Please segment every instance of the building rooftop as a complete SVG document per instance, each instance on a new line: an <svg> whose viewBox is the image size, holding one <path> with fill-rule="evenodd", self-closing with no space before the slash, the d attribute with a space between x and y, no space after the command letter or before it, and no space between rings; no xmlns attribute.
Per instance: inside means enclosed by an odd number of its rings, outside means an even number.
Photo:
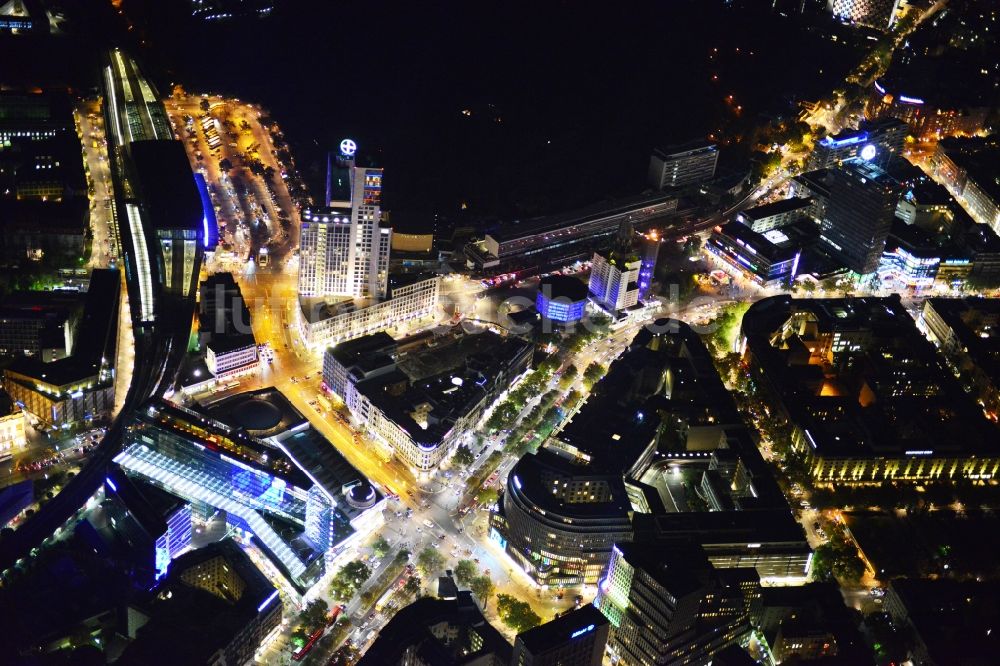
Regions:
<svg viewBox="0 0 1000 666"><path fill-rule="evenodd" d="M184 146L180 141L166 140L144 140L131 142L128 147L134 169L134 179L150 222L156 230L177 229L202 232L204 213L201 200Z"/></svg>
<svg viewBox="0 0 1000 666"><path fill-rule="evenodd" d="M584 529L613 524L627 527L632 506L628 496L622 474L614 470L605 471L590 465L581 465L543 446L536 452L523 455L510 471L508 477L508 492L517 492L552 519L569 518L574 526ZM570 483L574 486L591 485L604 491L600 499L573 501L564 498L561 494ZM553 483L554 479L562 480L557 488Z"/></svg>
<svg viewBox="0 0 1000 666"><path fill-rule="evenodd" d="M890 594L898 599L905 613L906 623L912 626L927 650L931 663L980 664L984 656L1000 652L1000 632L994 637L993 632L1000 603L1000 584L993 581L975 581L896 579L889 584Z"/></svg>
<svg viewBox="0 0 1000 666"><path fill-rule="evenodd" d="M388 277L388 284L389 298L392 298L393 291L424 281L436 278L436 274L429 272L416 272L414 273L391 273Z"/></svg>
<svg viewBox="0 0 1000 666"><path fill-rule="evenodd" d="M779 393L792 421L803 430L811 448L825 456L917 456L948 451L956 455L995 454L998 439L995 425L987 421L978 406L966 395L931 343L919 332L898 295L887 298L794 299L784 296L768 298L754 304L744 317L742 327L746 347L767 377L767 384Z"/></svg>
<svg viewBox="0 0 1000 666"><path fill-rule="evenodd" d="M550 621L521 633L517 637L517 641L522 644L533 654L537 655L571 640L576 637L592 632L597 628L607 625L609 621L593 604L588 604L563 614Z"/></svg>
<svg viewBox="0 0 1000 666"><path fill-rule="evenodd" d="M539 282L538 290L547 295L550 299L562 298L573 302L585 300L588 295L588 284L575 277L556 274L541 278Z"/></svg>
<svg viewBox="0 0 1000 666"><path fill-rule="evenodd" d="M695 541L685 538L679 539L661 539L643 540L616 544L626 561L634 568L642 570L674 597L679 598L695 591L704 585L706 577L710 575L713 569L702 547Z"/></svg>
<svg viewBox="0 0 1000 666"><path fill-rule="evenodd" d="M3 527L22 511L32 505L35 500L33 486L33 480L27 479L22 481L0 488L0 528Z"/></svg>
<svg viewBox="0 0 1000 666"><path fill-rule="evenodd" d="M308 423L307 419L295 408L279 390L272 386L233 395L205 406L198 406L199 410L208 416L234 429L241 430L254 437L265 437L292 429Z"/></svg>
<svg viewBox="0 0 1000 666"><path fill-rule="evenodd" d="M120 467L114 467L109 470L108 478L113 487L114 493L120 498L136 521L153 540L168 530L166 520L169 515L184 505L184 501L157 487L137 479L128 477Z"/></svg>
<svg viewBox="0 0 1000 666"><path fill-rule="evenodd" d="M37 358L20 357L9 366L9 370L53 386L67 386L99 374L103 367L113 367L116 362L119 296L121 291L120 272L116 269L93 269L71 356L46 363Z"/></svg>
<svg viewBox="0 0 1000 666"><path fill-rule="evenodd" d="M960 168L965 170L970 181L972 181L995 201L1000 200L1000 185L997 181L996 175L1000 170L1000 142L994 137L973 137L967 138L951 137L942 140L939 144L939 149L943 149L949 158Z"/></svg>
<svg viewBox="0 0 1000 666"><path fill-rule="evenodd" d="M806 537L800 525L787 507L766 508L753 510L669 513L658 515L635 513L634 522L636 538L650 536L691 537L702 545L719 547L730 545L742 547L749 543L759 543L764 553L771 544L798 545L805 553L810 551Z"/></svg>
<svg viewBox="0 0 1000 666"><path fill-rule="evenodd" d="M360 659L357 666L386 666L403 662L404 655L409 651L418 651L423 662L446 666L480 663L488 655L493 655L495 660L506 665L511 659L512 647L495 628L487 622L469 592L459 591L456 599L420 598L402 609L382 628L377 639ZM446 643L436 637L441 629L453 629L459 638Z"/></svg>
<svg viewBox="0 0 1000 666"><path fill-rule="evenodd" d="M889 252L896 247L901 247L912 254L919 256L936 257L949 256L958 252L958 248L953 246L938 235L933 234L918 226L907 224L899 218L894 218L892 224L890 233L887 240L885 251Z"/></svg>
<svg viewBox="0 0 1000 666"><path fill-rule="evenodd" d="M829 197L829 176L833 169L823 168L796 175L793 180L820 196Z"/></svg>
<svg viewBox="0 0 1000 666"><path fill-rule="evenodd" d="M723 225L720 230L721 235L731 238L744 247L749 247L754 257L761 256L772 264L792 260L802 247L801 243L793 242L792 237L785 231L785 227L762 233L755 232L748 225L733 221ZM812 221L807 221L808 227L816 228Z"/></svg>
<svg viewBox="0 0 1000 666"><path fill-rule="evenodd" d="M86 197L73 197L58 201L46 201L39 199L18 199L3 197L0 201L0 227L12 232L16 230L27 229L47 233L84 234L89 220L89 203Z"/></svg>
<svg viewBox="0 0 1000 666"><path fill-rule="evenodd" d="M717 146L712 142L705 139L696 139L687 142L670 145L654 149L653 154L662 158L667 158L676 156L691 152L705 150L716 150Z"/></svg>
<svg viewBox="0 0 1000 666"><path fill-rule="evenodd" d="M231 426L206 413L197 411L201 407L195 403L193 410L161 400L154 400L147 403L146 407L136 412L135 419L151 423L162 429L173 432L186 441L236 459L238 463L280 478L300 488L309 489L313 483L283 452L265 444L249 434L244 426Z"/></svg>
<svg viewBox="0 0 1000 666"><path fill-rule="evenodd" d="M917 183L904 194L905 198L921 206L955 206L954 199L945 187L932 181L923 180Z"/></svg>
<svg viewBox="0 0 1000 666"><path fill-rule="evenodd" d="M138 611L148 617L148 622L139 628L134 641L128 645L117 663L127 666L143 666L154 663L195 664L210 663L217 652L223 649L267 607L265 603L276 594L276 590L237 545L228 538L182 555L172 562L167 576L148 601L139 605ZM209 576L206 583L193 583L185 573L194 571L216 559L220 559L239 582L235 587L216 585L216 576ZM276 598L271 604L281 603Z"/></svg>
<svg viewBox="0 0 1000 666"><path fill-rule="evenodd" d="M325 491L337 504L338 509L351 518L358 513L350 503L343 501L345 493L359 487L373 491L375 496L365 503L372 504L382 499L383 495L369 483L367 479L340 453L336 447L315 429L309 428L279 438L280 443L299 467Z"/></svg>
<svg viewBox="0 0 1000 666"><path fill-rule="evenodd" d="M676 198L675 194L660 192L649 194L643 194L620 198L610 202L601 202L569 212L525 220L505 223L496 228L490 230L488 235L501 243L555 231L578 224L598 220L635 209L669 201ZM607 229L609 234L615 231L616 227Z"/></svg>
<svg viewBox="0 0 1000 666"><path fill-rule="evenodd" d="M990 299L978 297L970 297L962 299L936 298L929 299L931 305L940 317L954 332L961 348L983 372L995 382L1000 382L1000 313L1000 299Z"/></svg>
<svg viewBox="0 0 1000 666"><path fill-rule="evenodd" d="M770 217L798 210L806 210L812 203L811 199L803 197L793 197L742 210L739 215L743 216L752 223L753 221Z"/></svg>

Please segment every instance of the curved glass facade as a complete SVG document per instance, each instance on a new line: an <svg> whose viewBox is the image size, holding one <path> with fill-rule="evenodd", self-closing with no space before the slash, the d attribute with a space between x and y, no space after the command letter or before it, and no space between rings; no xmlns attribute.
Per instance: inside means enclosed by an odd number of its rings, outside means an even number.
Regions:
<svg viewBox="0 0 1000 666"><path fill-rule="evenodd" d="M576 478L547 473L531 456L526 456L513 469L508 479L506 490L500 501L502 508L491 517L491 523L509 555L539 584L558 585L596 584L607 564L614 542L631 539L632 529L623 486L618 487L596 478Z"/></svg>

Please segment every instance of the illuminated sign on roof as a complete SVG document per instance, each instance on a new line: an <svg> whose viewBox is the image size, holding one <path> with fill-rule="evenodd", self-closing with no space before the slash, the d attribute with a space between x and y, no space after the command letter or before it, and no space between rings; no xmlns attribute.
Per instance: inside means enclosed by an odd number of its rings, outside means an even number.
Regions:
<svg viewBox="0 0 1000 666"><path fill-rule="evenodd" d="M350 157L355 155L357 149L357 145L355 141L349 138L346 138L341 141L339 147L341 154L346 157Z"/></svg>
<svg viewBox="0 0 1000 666"><path fill-rule="evenodd" d="M867 145L863 147L860 153L861 158L866 161L870 161L875 158L877 153L877 149L875 145L871 144L867 144Z"/></svg>
<svg viewBox="0 0 1000 666"><path fill-rule="evenodd" d="M900 102L907 104L917 105L921 105L925 103L923 99L901 95L899 97Z"/></svg>
<svg viewBox="0 0 1000 666"><path fill-rule="evenodd" d="M577 630L571 634L570 638L572 639L588 633L594 630L596 625L591 624L586 627Z"/></svg>
<svg viewBox="0 0 1000 666"><path fill-rule="evenodd" d="M841 148L860 143L868 140L868 135L867 131L862 133L841 139L834 139L831 137L826 137L820 141L821 145L834 148Z"/></svg>

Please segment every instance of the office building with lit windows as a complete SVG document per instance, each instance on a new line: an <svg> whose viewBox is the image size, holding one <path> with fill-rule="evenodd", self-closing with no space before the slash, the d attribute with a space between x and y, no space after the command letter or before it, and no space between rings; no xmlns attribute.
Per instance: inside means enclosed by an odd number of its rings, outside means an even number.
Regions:
<svg viewBox="0 0 1000 666"><path fill-rule="evenodd" d="M822 220L829 202L830 190L829 175L832 169L818 169L797 175L789 181L789 194L791 198L808 198L811 202L811 206L805 211L807 216L818 225Z"/></svg>
<svg viewBox="0 0 1000 666"><path fill-rule="evenodd" d="M611 623L609 650L613 662L627 664L711 664L713 655L731 646L747 644L751 633L751 620L743 590L723 577L711 564L697 543L674 539L615 543L606 572L599 585L595 604Z"/></svg>
<svg viewBox="0 0 1000 666"><path fill-rule="evenodd" d="M801 233L793 234L789 227L758 233L748 226L737 222L730 222L714 230L706 246L709 252L720 259L730 271L763 286L791 283L797 274L805 237L810 245L815 235L815 225L808 221L799 227Z"/></svg>
<svg viewBox="0 0 1000 666"><path fill-rule="evenodd" d="M872 163L861 160L853 160L830 172L830 198L821 225L820 240L824 247L849 270L859 275L871 274L877 270L898 202L898 185L887 173Z"/></svg>
<svg viewBox="0 0 1000 666"><path fill-rule="evenodd" d="M880 277L885 281L894 282L905 287L928 288L940 280L947 286L962 282L971 269L971 261L968 253L961 250L951 243L942 242L939 237L913 225L909 225L897 218L893 222L878 271Z"/></svg>
<svg viewBox="0 0 1000 666"><path fill-rule="evenodd" d="M954 210L956 203L946 188L928 179L929 182L919 182L908 188L898 202L895 215L909 225L913 225L932 233L951 233L954 219Z"/></svg>
<svg viewBox="0 0 1000 666"><path fill-rule="evenodd" d="M589 290L595 302L602 308L613 314L637 305L639 301L639 275L642 262L640 255L617 249L606 252L598 252L593 255L589 286Z"/></svg>
<svg viewBox="0 0 1000 666"><path fill-rule="evenodd" d="M649 163L649 183L658 189L663 189L706 182L714 178L718 159L718 149L714 143L700 140L687 143L654 150Z"/></svg>
<svg viewBox="0 0 1000 666"><path fill-rule="evenodd" d="M739 348L760 396L770 408L772 417L789 423L794 449L805 455L808 472L816 482L849 485L895 482L917 483L939 479L993 479L1000 471L1000 451L997 426L959 383L942 356L920 332L897 295L886 298L828 299L793 299L783 295L756 302L743 317Z"/></svg>
<svg viewBox="0 0 1000 666"><path fill-rule="evenodd" d="M70 129L72 116L72 106L68 95L38 92L5 90L0 92L0 150L11 147L13 141L20 139L35 141L54 138L60 130Z"/></svg>
<svg viewBox="0 0 1000 666"><path fill-rule="evenodd" d="M996 233L1000 233L1000 188L995 175L1000 164L1000 145L993 139L970 138L948 138L938 143L931 161L935 177L946 185L952 194L963 203L975 222L988 225Z"/></svg>
<svg viewBox="0 0 1000 666"><path fill-rule="evenodd" d="M329 166L326 207L308 208L303 211L300 239L299 297L347 296L361 298L382 299L387 295L389 256L391 245L391 228L381 226L382 169L355 166L352 147L344 153L345 139L341 155Z"/></svg>
<svg viewBox="0 0 1000 666"><path fill-rule="evenodd" d="M924 301L921 320L923 326L954 367L958 368L966 386L982 405L985 412L994 416L1000 413L1000 351L997 347L997 338L1000 333L1000 299L970 297L962 299L940 298L930 298Z"/></svg>
<svg viewBox="0 0 1000 666"><path fill-rule="evenodd" d="M596 584L607 567L613 544L631 540L639 533L656 537L678 533L702 545L717 568L755 568L762 579L801 580L808 574L812 550L720 379L700 338L684 323L664 318L639 332L624 355L615 361L583 406L534 453L525 454L513 467L490 520L490 538L540 586ZM714 511L682 501L684 483L700 484L708 475L720 510Z"/></svg>
<svg viewBox="0 0 1000 666"><path fill-rule="evenodd" d="M204 349L207 368L216 377L251 372L259 367L258 345L251 329L251 318L240 288L231 273L217 273L202 281L199 287L199 341Z"/></svg>
<svg viewBox="0 0 1000 666"><path fill-rule="evenodd" d="M602 308L615 315L623 313L646 299L652 287L661 241L658 231L652 230L645 233L637 233L631 221L623 221L619 227L610 250L595 253L592 259L591 273L588 288L595 302Z"/></svg>
<svg viewBox="0 0 1000 666"><path fill-rule="evenodd" d="M909 125L893 116L874 120L863 120L857 129L845 129L835 135L825 137L817 142L806 163L807 170L814 170L832 168L850 160L858 158L873 162L883 167L895 156L901 156L904 142L910 132Z"/></svg>
<svg viewBox="0 0 1000 666"><path fill-rule="evenodd" d="M68 356L72 351L74 334L78 320L83 296L77 292L66 290L48 291L18 291L8 294L0 303L0 356L11 358L21 356L37 357L46 363Z"/></svg>
<svg viewBox="0 0 1000 666"><path fill-rule="evenodd" d="M622 474L615 471L605 472L576 464L570 459L544 447L522 457L509 472L508 481L497 510L491 516L490 538L505 550L511 558L540 585L594 585L599 581L615 542L631 539L632 533L630 517L632 507Z"/></svg>
<svg viewBox="0 0 1000 666"><path fill-rule="evenodd" d="M489 331L478 334L447 338L433 342L434 347L408 353L405 359L395 355L395 344L389 344L384 334L357 339L328 349L324 357L324 384L346 403L353 417L372 437L385 457L396 456L416 471L423 472L436 468L475 427L486 411L530 365L533 349L530 343L512 337L505 339Z"/></svg>
<svg viewBox="0 0 1000 666"><path fill-rule="evenodd" d="M27 444L25 428L26 424L25 414L19 406L15 405L6 392L0 389L0 458L5 458L25 448Z"/></svg>
<svg viewBox="0 0 1000 666"><path fill-rule="evenodd" d="M78 326L71 355L47 363L37 357L19 357L3 370L4 386L14 403L23 408L34 421L47 428L68 428L74 425L88 423L109 417L114 407L120 297L122 292L120 272L116 269L95 269L92 273L80 322Z"/></svg>
<svg viewBox="0 0 1000 666"><path fill-rule="evenodd" d="M736 216L736 221L748 227L754 232L762 233L788 225L808 215L813 204L811 198L794 197L742 210Z"/></svg>
<svg viewBox="0 0 1000 666"><path fill-rule="evenodd" d="M303 339L308 347L317 350L342 342L411 322L428 320L436 314L440 293L441 277L433 274L395 274L389 277L389 291L387 299L379 301L349 298L334 300L319 298L301 298L297 312L299 328Z"/></svg>
<svg viewBox="0 0 1000 666"><path fill-rule="evenodd" d="M87 182L81 157L81 142L73 128L72 106L68 94L28 93L5 91L0 93L0 194L0 257L11 269L30 261L46 260L54 265L75 263L86 247L90 212L87 197Z"/></svg>

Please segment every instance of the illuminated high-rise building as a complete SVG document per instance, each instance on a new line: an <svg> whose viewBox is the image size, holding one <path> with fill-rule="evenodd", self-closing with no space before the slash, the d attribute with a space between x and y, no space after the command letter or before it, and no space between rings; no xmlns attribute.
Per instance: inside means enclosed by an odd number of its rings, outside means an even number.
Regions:
<svg viewBox="0 0 1000 666"><path fill-rule="evenodd" d="M589 289L595 301L603 308L611 312L617 312L635 306L639 299L639 275L642 262L637 254L623 252L619 250L613 250L605 253L598 252L593 255Z"/></svg>
<svg viewBox="0 0 1000 666"><path fill-rule="evenodd" d="M304 210L300 241L299 295L305 297L345 296L380 299L385 297L387 289L391 228L380 226L381 208L382 169L354 166L354 142L346 139L341 145L340 155L329 163L325 207Z"/></svg>
<svg viewBox="0 0 1000 666"><path fill-rule="evenodd" d="M696 184L711 180L715 175L718 158L718 150L716 145L707 141L699 140L689 143L655 150L650 158L649 173L649 182L658 189Z"/></svg>
<svg viewBox="0 0 1000 666"><path fill-rule="evenodd" d="M860 275L876 272L891 227L898 198L897 184L887 173L872 163L861 160L852 160L830 173L830 198L821 225L821 240L848 269Z"/></svg>
<svg viewBox="0 0 1000 666"><path fill-rule="evenodd" d="M620 224L614 243L609 251L595 253L593 257L589 290L596 302L603 308L613 313L635 306L646 297L652 285L660 241L659 233L654 230L644 234L637 233L631 223L627 221Z"/></svg>
<svg viewBox="0 0 1000 666"><path fill-rule="evenodd" d="M612 624L609 646L613 661L626 664L696 664L711 663L711 656L729 646L745 642L750 633L748 606L740 586L721 577L707 559L703 550L692 542L676 540L656 540L648 542L615 544L605 576L600 584L595 604Z"/></svg>
<svg viewBox="0 0 1000 666"><path fill-rule="evenodd" d="M657 231L653 230L641 236L639 244L641 260L638 283L639 288L637 300L642 301L647 297L653 282L656 264L662 239Z"/></svg>

